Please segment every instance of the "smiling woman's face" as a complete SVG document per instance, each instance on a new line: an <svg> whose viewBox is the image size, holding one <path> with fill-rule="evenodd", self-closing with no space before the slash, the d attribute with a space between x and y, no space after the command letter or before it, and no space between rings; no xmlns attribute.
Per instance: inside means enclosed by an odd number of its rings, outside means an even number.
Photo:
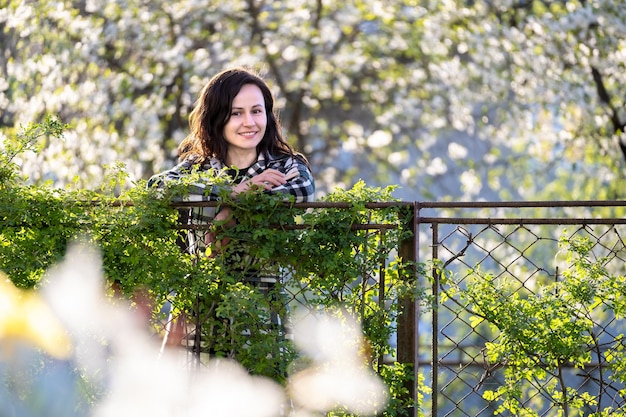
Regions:
<svg viewBox="0 0 626 417"><path fill-rule="evenodd" d="M224 136L228 145L228 152L240 154L244 153L253 152L256 158L256 148L263 138L266 130L267 122L267 117L264 99L261 89L257 86L253 84L246 84L241 89L232 102L232 106L229 120L224 127Z"/></svg>

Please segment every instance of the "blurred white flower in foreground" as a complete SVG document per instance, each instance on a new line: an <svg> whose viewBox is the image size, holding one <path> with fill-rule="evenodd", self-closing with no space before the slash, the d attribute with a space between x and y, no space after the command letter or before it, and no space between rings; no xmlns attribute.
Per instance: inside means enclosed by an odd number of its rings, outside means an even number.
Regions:
<svg viewBox="0 0 626 417"><path fill-rule="evenodd" d="M338 311L333 314L325 313L305 316L295 321L294 332L294 342L314 362L311 366L290 377L288 389L297 410L295 416L306 416L308 411L323 413L338 408L360 415L373 415L383 410L388 400L388 389L379 377L373 372L368 363L366 342L356 321L344 311Z"/></svg>
<svg viewBox="0 0 626 417"><path fill-rule="evenodd" d="M74 245L69 249L64 262L49 271L44 293L52 308L65 324L75 342L78 357L93 377L104 372L107 380L106 396L95 405L94 417L127 417L142 415L153 417L178 415L193 416L264 417L277 417L285 403L284 393L281 387L269 379L251 376L238 364L224 360L210 361L208 365L191 371L182 352L170 351L161 353L157 341L148 334L145 326L131 310L120 305L115 306L105 297L101 261L97 251L88 246Z"/></svg>

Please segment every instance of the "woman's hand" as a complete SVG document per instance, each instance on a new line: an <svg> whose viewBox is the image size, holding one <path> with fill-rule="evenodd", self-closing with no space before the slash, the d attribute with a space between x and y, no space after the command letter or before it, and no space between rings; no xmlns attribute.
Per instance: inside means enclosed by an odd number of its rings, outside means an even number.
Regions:
<svg viewBox="0 0 626 417"><path fill-rule="evenodd" d="M250 188L255 187L265 190L270 190L286 183L288 179L285 174L275 169L267 169L261 173L235 186L232 190L233 195L248 191Z"/></svg>

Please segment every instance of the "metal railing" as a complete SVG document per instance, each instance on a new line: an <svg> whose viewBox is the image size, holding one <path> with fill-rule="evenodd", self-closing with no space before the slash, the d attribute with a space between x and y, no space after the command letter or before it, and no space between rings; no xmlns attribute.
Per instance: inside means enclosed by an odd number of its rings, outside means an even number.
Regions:
<svg viewBox="0 0 626 417"><path fill-rule="evenodd" d="M626 232L626 201L546 201L542 202L396 202L367 204L366 209L373 210L393 206L399 207L406 217L405 227L412 231L412 235L400 242L397 253L398 258L423 264L437 264L456 276L456 282L461 283L478 269L492 277L514 283L522 294L532 294L544 284L559 281L561 272L568 267L560 257L559 240L564 237L584 236L593 242L593 256L609 258L607 267L616 273L623 273L626 249L623 237ZM396 361L415 365L415 377L424 376L419 385L408 386L411 398L421 398L417 409L407 410L407 415L456 416L493 416L497 405L485 399L484 391L504 384L502 364L490 364L485 357L485 346L494 341L497 335L471 323L471 314L464 302L449 295L449 290L437 271L433 270L432 276L417 277L424 299L435 300L431 309L421 309L419 300L408 298L393 300L401 313L397 318L396 347ZM620 407L625 403L618 393L621 388L598 376L602 369L602 356L583 371L572 368L569 376L572 388L595 392L607 406ZM381 260L380 269L362 277L363 291L375 291L382 306L386 301L384 268L388 259ZM552 415L555 411L549 400L539 392L528 394L527 403L540 415ZM624 323L612 317L594 324L600 334L624 333ZM381 234L398 225L366 223L353 225L351 229ZM305 203L296 205L303 210L343 209L350 206L346 203ZM306 288L293 288L288 303L303 303ZM190 231L203 229L189 223L180 227ZM202 206L208 203L196 203L187 206ZM417 268L408 273L417 274Z"/></svg>
<svg viewBox="0 0 626 417"><path fill-rule="evenodd" d="M334 276L329 288L311 288L317 280L304 276L296 276L292 265L280 264L284 261L278 253L277 259L269 259L270 268L274 272L262 274L265 281L272 281L272 274L280 285L280 298L291 311L299 309L313 309L325 305L345 305L348 298L353 303L350 307L359 318L385 311L384 315L400 306L410 313L400 315L396 339L391 342L397 351L396 355L378 352L372 363L379 372L384 363L397 359L402 362L412 363L415 357L413 300L408 298L394 299L393 279L385 274L391 258L399 256L410 263L415 261L413 231L394 248L392 256L380 258L379 253L382 242L394 240L393 235L408 224L413 225L412 205L398 202L367 203L360 211L359 220L349 224L332 224L332 216L315 225L305 224L297 221L287 224L276 224L269 226L280 229L281 233L290 232L287 236L289 246L296 244L312 229L332 228L335 235L342 233L362 236L347 250L354 254L355 264L344 272L338 270L328 271L321 267L319 271L313 266L308 272L312 277L328 274L341 274L347 272L346 276ZM210 217L214 215L215 202L199 202L195 203L176 203L175 207L179 210L181 221L179 228L185 232L180 246L184 252L194 254L201 263L206 252L205 238L207 231L211 229ZM324 212L344 212L353 206L348 203L315 202L290 205L299 213ZM186 329L182 331L184 339L194 338L192 346L203 345L198 329L203 326L202 317L188 317ZM326 249L319 252L317 256L334 256L333 251L340 253L342 248ZM398 213L384 219L376 215L388 208ZM199 348L193 351L195 363L201 363L202 352ZM253 245L250 237L242 237L238 244ZM326 242L320 242L320 246L333 246L332 237ZM268 259L254 259L261 264L268 265ZM349 263L353 260L339 257ZM400 216L407 216L406 220L401 220ZM410 270L405 273L410 277Z"/></svg>

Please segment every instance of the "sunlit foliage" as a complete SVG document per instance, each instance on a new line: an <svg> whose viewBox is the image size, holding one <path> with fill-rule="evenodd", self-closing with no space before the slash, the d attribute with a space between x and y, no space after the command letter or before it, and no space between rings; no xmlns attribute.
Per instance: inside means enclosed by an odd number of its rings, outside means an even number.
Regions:
<svg viewBox="0 0 626 417"><path fill-rule="evenodd" d="M236 64L257 67L272 85L289 139L310 157L322 194L338 185L350 186L363 177L373 184L401 184L397 194L406 198L611 198L623 196L625 110L623 88L626 83L626 8L612 0L504 0L500 1L356 0L333 2L306 0L261 1L257 0L133 1L40 1L8 0L0 11L0 36L4 48L0 63L0 127L9 131L46 113L58 113L71 127L63 142L50 141L39 156L29 155L19 162L34 180L51 179L62 185L77 180L81 186L96 187L106 164L123 161L135 181L172 165L175 146L187 132L187 117L202 84L219 70Z"/></svg>

